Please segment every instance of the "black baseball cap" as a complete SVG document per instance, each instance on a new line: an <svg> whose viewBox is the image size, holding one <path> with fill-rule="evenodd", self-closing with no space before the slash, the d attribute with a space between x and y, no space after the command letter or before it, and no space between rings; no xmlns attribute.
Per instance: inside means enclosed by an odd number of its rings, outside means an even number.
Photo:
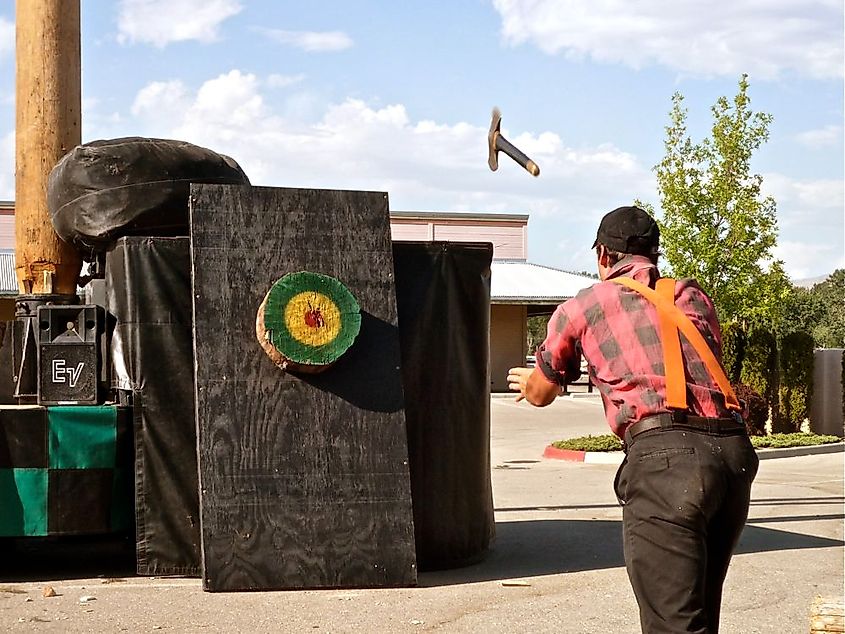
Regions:
<svg viewBox="0 0 845 634"><path fill-rule="evenodd" d="M651 256L658 254L660 233L656 221L644 210L635 206L628 206L615 209L604 216L599 226L593 248L600 244L604 245L609 249L622 253Z"/></svg>

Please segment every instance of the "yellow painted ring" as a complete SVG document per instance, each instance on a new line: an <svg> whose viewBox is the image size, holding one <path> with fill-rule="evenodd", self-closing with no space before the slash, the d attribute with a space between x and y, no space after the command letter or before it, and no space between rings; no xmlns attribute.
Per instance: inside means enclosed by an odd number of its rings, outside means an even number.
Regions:
<svg viewBox="0 0 845 634"><path fill-rule="evenodd" d="M332 342L339 334L342 324L340 311L334 301L324 294L314 291L305 291L297 294L290 299L284 310L284 321L289 333L296 341L309 346L321 346Z"/></svg>

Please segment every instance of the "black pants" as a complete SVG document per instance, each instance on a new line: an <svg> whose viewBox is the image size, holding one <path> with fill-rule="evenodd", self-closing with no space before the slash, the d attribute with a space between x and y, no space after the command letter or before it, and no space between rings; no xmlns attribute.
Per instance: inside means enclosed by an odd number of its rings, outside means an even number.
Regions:
<svg viewBox="0 0 845 634"><path fill-rule="evenodd" d="M627 571L639 606L642 631L648 633L689 633L712 634L718 633L722 588L732 554L747 518L751 485L758 469L758 459L746 435L717 435L678 429L659 429L636 436L616 476L615 490L623 509L624 552Z"/></svg>

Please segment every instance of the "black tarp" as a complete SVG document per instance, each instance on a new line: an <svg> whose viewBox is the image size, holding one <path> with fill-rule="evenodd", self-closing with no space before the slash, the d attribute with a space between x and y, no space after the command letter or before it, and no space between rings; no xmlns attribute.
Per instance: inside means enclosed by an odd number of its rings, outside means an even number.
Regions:
<svg viewBox="0 0 845 634"><path fill-rule="evenodd" d="M93 260L96 253L104 251L120 236L188 236L188 196L191 182L248 185L249 180L238 164L231 158L208 149L182 141L139 137L91 141L76 147L63 157L52 170L48 182L48 205L55 231L63 240L74 245L86 260Z"/></svg>
<svg viewBox="0 0 845 634"><path fill-rule="evenodd" d="M135 481L137 568L140 575L177 574L198 576L200 572L199 543L198 478L196 458L192 342L192 307L190 293L190 258L188 238L152 238L133 237L120 239L106 257L106 280L107 308L116 321L112 338L113 382L117 388L132 392L135 450Z"/></svg>
<svg viewBox="0 0 845 634"><path fill-rule="evenodd" d="M13 336L15 332L15 327L16 321L13 320L9 321L0 321L0 404L13 404L18 402L14 397L14 375L15 375L13 359Z"/></svg>
<svg viewBox="0 0 845 634"><path fill-rule="evenodd" d="M394 242L393 248L412 494L418 566L421 571L456 567L473 563L484 555L495 533L490 469L489 372L490 268L493 246L488 243Z"/></svg>
<svg viewBox="0 0 845 634"><path fill-rule="evenodd" d="M487 550L495 531L490 474L489 423L489 357L490 267L493 246L488 243L393 242L393 249L417 558L419 570L457 567L479 560ZM117 387L133 391L135 402L136 481L138 571L142 574L174 574L199 575L199 539L196 446L192 350L189 240L185 238L121 238L106 259L108 310L118 319L112 343Z"/></svg>

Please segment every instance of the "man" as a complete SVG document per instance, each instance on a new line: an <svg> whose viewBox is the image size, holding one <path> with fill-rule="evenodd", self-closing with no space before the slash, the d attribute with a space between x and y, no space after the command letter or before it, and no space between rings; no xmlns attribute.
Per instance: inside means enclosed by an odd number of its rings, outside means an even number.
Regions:
<svg viewBox="0 0 845 634"><path fill-rule="evenodd" d="M639 605L642 631L713 633L718 631L722 588L728 565L747 516L751 486L759 464L738 412L738 404L720 366L722 336L712 302L694 280L658 280L659 230L654 220L638 207L621 207L607 214L600 223L595 243L600 281L557 308L549 321L547 337L537 351L535 369L511 368L508 378L510 388L535 406L549 405L560 392L560 386L579 377L580 355L586 358L591 379L601 393L610 429L624 441L626 456L616 475L615 492L623 508L624 552L627 572Z"/></svg>

